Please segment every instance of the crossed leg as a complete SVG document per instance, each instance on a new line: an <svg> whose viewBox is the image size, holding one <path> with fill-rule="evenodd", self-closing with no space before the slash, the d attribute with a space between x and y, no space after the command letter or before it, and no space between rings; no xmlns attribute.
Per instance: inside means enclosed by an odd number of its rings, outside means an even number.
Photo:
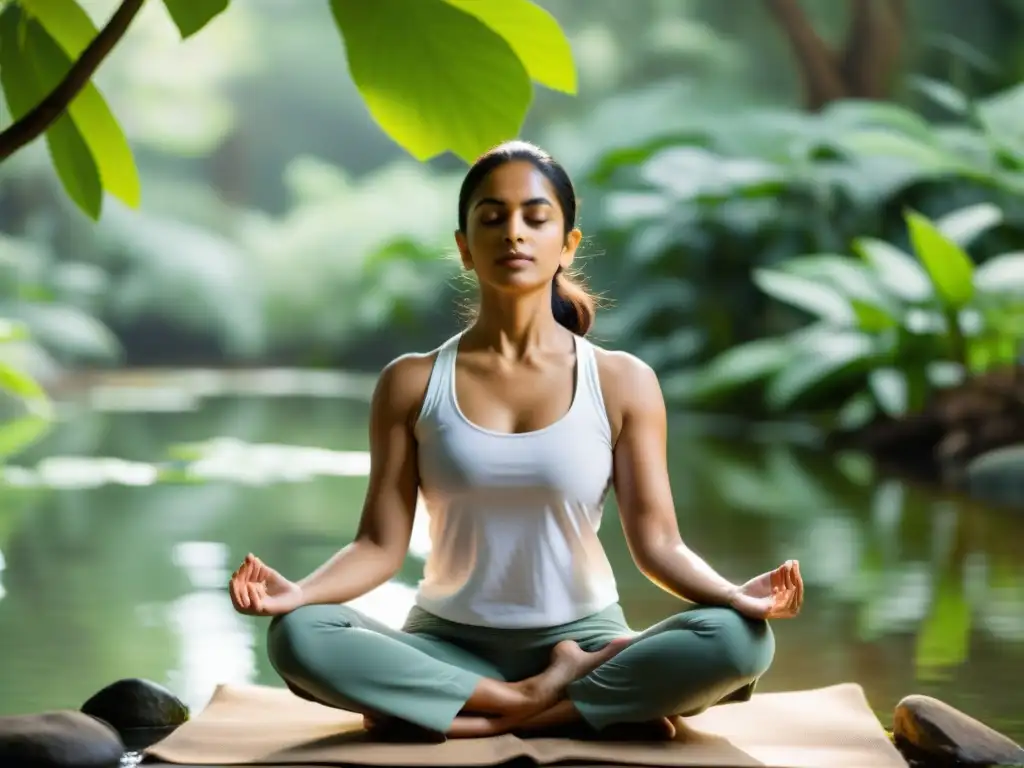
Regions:
<svg viewBox="0 0 1024 768"><path fill-rule="evenodd" d="M510 713L496 718L456 716L449 735L479 737L514 731L527 731L583 721L597 732L614 725L645 723L656 724L662 736L671 738L675 730L669 718L674 715L693 715L719 703L743 696L772 663L775 648L774 637L767 622L749 620L729 608L708 607L688 610L662 621L634 638L610 658L566 687L566 697L539 711L528 714ZM597 637L589 642L605 642Z"/></svg>
<svg viewBox="0 0 1024 768"><path fill-rule="evenodd" d="M599 650L585 651L569 638L554 647L550 666L539 674L521 681L506 682L497 668L484 659L438 637L392 629L346 606L316 604L273 619L268 634L268 654L275 669L294 693L331 706L363 714L372 722L394 719L450 736L475 735L467 726L479 721L522 722L550 708L563 696L567 685L605 662L622 646L622 642L605 644ZM481 713L460 722L459 712Z"/></svg>

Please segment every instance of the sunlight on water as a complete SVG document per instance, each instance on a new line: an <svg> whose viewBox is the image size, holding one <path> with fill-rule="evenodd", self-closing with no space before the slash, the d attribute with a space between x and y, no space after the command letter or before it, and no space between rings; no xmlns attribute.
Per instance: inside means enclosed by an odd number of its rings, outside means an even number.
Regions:
<svg viewBox="0 0 1024 768"><path fill-rule="evenodd" d="M2 600L6 594L6 591L3 585L2 578L4 570L5 570L6 564L2 551L0 551L0 600Z"/></svg>
<svg viewBox="0 0 1024 768"><path fill-rule="evenodd" d="M294 369L278 369L225 371L196 369L185 371L122 372L98 376L98 382L87 389L86 403L91 410L111 412L188 412L200 407L206 398L240 395L271 397L298 397L367 399L377 377L333 371L314 371Z"/></svg>
<svg viewBox="0 0 1024 768"><path fill-rule="evenodd" d="M168 684L192 710L196 711L207 703L218 684L239 684L251 682L256 668L256 658L251 628L233 608L223 588L230 576L227 564L228 548L222 544L207 542L184 542L174 547L172 555L174 563L184 571L194 590L173 601L168 607L165 619L178 639L178 659L176 667L168 670Z"/></svg>
<svg viewBox="0 0 1024 768"><path fill-rule="evenodd" d="M99 386L89 392L88 404L91 409L109 412L161 412L168 413L193 411L199 408L202 402L194 393L174 387L141 386L137 387L125 386Z"/></svg>
<svg viewBox="0 0 1024 768"><path fill-rule="evenodd" d="M856 583L863 556L862 534L855 521L849 518L824 514L805 523L795 547L794 555L800 562L801 572L805 582L819 586L827 586L841 590Z"/></svg>
<svg viewBox="0 0 1024 768"><path fill-rule="evenodd" d="M340 451L311 447L270 444L252 444L229 438L218 438L189 449L199 451L199 457L187 470L188 476L205 480L226 480L251 485L264 485L277 482L303 482L319 476L351 477L369 475L370 456L368 451Z"/></svg>
<svg viewBox="0 0 1024 768"><path fill-rule="evenodd" d="M46 487L56 489L88 489L110 484L133 486L150 486L158 480L159 470L153 465L110 458L66 456L53 456L41 460L34 470L21 467L4 467L3 478L5 483L14 487Z"/></svg>

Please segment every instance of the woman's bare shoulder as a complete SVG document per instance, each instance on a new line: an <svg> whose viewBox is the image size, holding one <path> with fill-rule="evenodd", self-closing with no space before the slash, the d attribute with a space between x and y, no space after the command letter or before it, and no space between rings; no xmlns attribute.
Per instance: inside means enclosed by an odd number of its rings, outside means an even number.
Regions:
<svg viewBox="0 0 1024 768"><path fill-rule="evenodd" d="M657 375L652 367L634 354L624 351L610 350L594 345L595 357L603 390L631 393L639 388L641 394L650 394L652 388L660 389Z"/></svg>
<svg viewBox="0 0 1024 768"><path fill-rule="evenodd" d="M661 387L656 373L652 367L635 355L626 351L608 350L594 345L595 355L603 398L615 437L619 433L625 416L637 408L656 407L663 402Z"/></svg>
<svg viewBox="0 0 1024 768"><path fill-rule="evenodd" d="M413 419L417 416L424 400L432 370L440 349L435 349L429 352L404 354L390 361L383 369L377 381L374 397L379 406L394 414Z"/></svg>

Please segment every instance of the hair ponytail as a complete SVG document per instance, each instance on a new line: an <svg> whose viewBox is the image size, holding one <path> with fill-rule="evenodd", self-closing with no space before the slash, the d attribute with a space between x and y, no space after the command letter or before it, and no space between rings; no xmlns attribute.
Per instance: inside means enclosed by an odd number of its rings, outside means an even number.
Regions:
<svg viewBox="0 0 1024 768"><path fill-rule="evenodd" d="M552 280L551 305L555 319L563 326L575 334L585 336L592 327L596 313L595 299L588 293L584 286L565 273L560 267Z"/></svg>

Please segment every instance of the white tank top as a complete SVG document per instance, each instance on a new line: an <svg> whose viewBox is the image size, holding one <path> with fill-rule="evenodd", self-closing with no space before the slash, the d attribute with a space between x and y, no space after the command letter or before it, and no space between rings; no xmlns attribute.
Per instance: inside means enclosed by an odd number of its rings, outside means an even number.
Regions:
<svg viewBox="0 0 1024 768"><path fill-rule="evenodd" d="M455 363L461 333L439 347L416 428L421 492L428 515L431 546L415 603L424 610L449 621L472 625L505 628L551 627L574 621L605 609L619 600L615 579L598 535L605 498L611 485L612 464L611 430L601 391L593 344L574 334L576 351L575 389L571 407L561 419L540 430L514 434L495 432L472 424L459 409L455 388Z"/></svg>

